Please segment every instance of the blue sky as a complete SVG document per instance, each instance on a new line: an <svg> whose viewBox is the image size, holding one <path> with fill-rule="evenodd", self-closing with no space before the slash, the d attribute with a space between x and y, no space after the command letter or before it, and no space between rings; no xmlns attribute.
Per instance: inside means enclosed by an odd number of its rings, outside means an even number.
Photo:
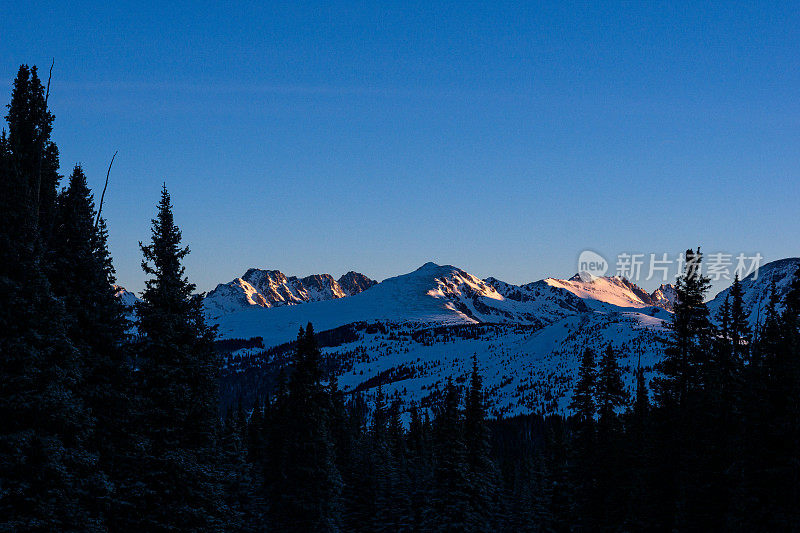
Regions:
<svg viewBox="0 0 800 533"><path fill-rule="evenodd" d="M110 156L119 149L104 210L111 228L111 246L120 282L136 291L143 287L138 240L146 240L162 180L172 192L177 220L193 252L187 260L188 275L205 291L255 265L300 275L356 269L378 279L410 271L428 260L454 264L482 277L491 275L515 283L575 273L578 254L588 247L612 259L618 252L672 253L701 244L706 251L760 253L768 260L800 255L797 199L800 193L800 3L604 3L600 5L553 3L271 3L74 3L5 2L0 23L0 96L7 103L18 64L25 62L45 68L56 57L50 100L64 173L81 161L95 190L101 188Z"/></svg>

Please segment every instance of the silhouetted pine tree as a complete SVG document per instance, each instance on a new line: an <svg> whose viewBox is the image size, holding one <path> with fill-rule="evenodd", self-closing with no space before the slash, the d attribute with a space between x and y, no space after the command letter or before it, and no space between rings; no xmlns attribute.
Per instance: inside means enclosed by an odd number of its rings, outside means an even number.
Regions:
<svg viewBox="0 0 800 533"><path fill-rule="evenodd" d="M622 447L621 423L616 411L628 403L628 396L622 382L622 376L615 351L609 343L601 356L597 374L595 392L599 415L597 436L596 459L598 514L596 526L609 529L620 522L625 506L627 495L621 488L625 484L622 474L623 462L628 459L619 453Z"/></svg>
<svg viewBox="0 0 800 533"><path fill-rule="evenodd" d="M428 514L425 518L425 528L430 531L449 532L458 532L469 531L474 522L470 501L470 478L467 464L466 451L463 434L463 427L458 388L449 380L445 390L443 403L434 421L434 452L435 462Z"/></svg>
<svg viewBox="0 0 800 533"><path fill-rule="evenodd" d="M370 518L364 523L369 525L369 530L376 531L391 531L396 517L396 509L392 507L393 497L392 493L394 479L397 474L390 449L389 436L389 421L390 415L386 397L381 384L379 384L375 400L375 406L372 423L368 437L363 443L366 448L368 465L365 465L373 478L372 485L374 493L371 502Z"/></svg>
<svg viewBox="0 0 800 533"><path fill-rule="evenodd" d="M430 435L430 428L420 413L420 408L413 401L410 407L411 416L407 441L410 495L412 510L412 530L418 531L422 530L425 512L428 502L428 496L432 473L432 465Z"/></svg>
<svg viewBox="0 0 800 533"><path fill-rule="evenodd" d="M127 490L137 484L138 468L136 464L137 429L132 419L133 403L131 398L133 374L130 364L125 332L128 326L122 305L114 295L114 271L107 245L107 233L104 220L98 218L82 167L76 165L70 177L68 187L59 194L49 255L53 292L63 300L69 320L68 334L71 342L82 353L80 361L84 382L79 392L94 418L95 428L91 442L93 452L99 454L100 466L111 484L106 499L98 494L95 501L108 526L113 528L125 504Z"/></svg>
<svg viewBox="0 0 800 533"><path fill-rule="evenodd" d="M651 465L652 457L650 412L651 408L644 370L639 362L635 371L636 383L635 397L628 414L625 435L625 445L622 452L627 454L628 458L625 476L626 481L624 486L628 496L624 503L625 515L620 525L623 530L641 531L654 526L652 518L654 514L651 509L652 503L652 484L658 481L654 479Z"/></svg>
<svg viewBox="0 0 800 533"><path fill-rule="evenodd" d="M411 506L411 487L409 475L405 432L401 420L401 404L399 400L393 400L390 404L388 411L387 432L387 446L390 460L390 484L388 504L390 508L391 519L390 526L385 530L392 531L409 531L413 523L413 512Z"/></svg>
<svg viewBox="0 0 800 533"><path fill-rule="evenodd" d="M712 528L718 502L714 497L714 477L718 465L702 455L713 446L708 408L710 384L717 369L714 358L714 331L705 302L705 295L710 285L709 279L702 274L702 253L686 250L684 271L677 281L671 341L659 366L661 376L653 380L659 409L659 429L654 438L659 445L656 455L661 457L660 470L656 475L661 476L664 493L661 497L668 502L663 509L670 509L663 515L664 527L683 529L690 527Z"/></svg>
<svg viewBox="0 0 800 533"><path fill-rule="evenodd" d="M470 385L467 393L464 417L464 436L470 480L470 500L474 522L470 525L473 531L481 531L494 529L495 523L495 510L499 506L498 497L498 475L490 454L489 435L485 420L486 414L484 395L481 376L478 370L477 357L473 355Z"/></svg>
<svg viewBox="0 0 800 533"><path fill-rule="evenodd" d="M617 356L611 344L608 344L600 359L596 382L596 396L599 418L598 430L609 432L614 430L613 425L617 422L616 411L628 403L628 395L622 382L622 374L617 360Z"/></svg>
<svg viewBox="0 0 800 533"><path fill-rule="evenodd" d="M281 462L277 490L272 492L272 515L276 528L285 531L338 531L341 524L342 507L340 498L342 487L341 477L337 469L329 424L331 404L328 392L322 382L323 376L320 351L317 346L312 325L308 325L298 338L295 364L290 378L284 416L281 424L285 433L283 450L276 450L285 457Z"/></svg>
<svg viewBox="0 0 800 533"><path fill-rule="evenodd" d="M87 442L92 435L92 420L77 393L83 386L78 352L67 337L68 322L62 301L55 297L46 275L46 247L55 206L58 161L57 150L49 138L53 119L46 107L44 90L35 70L23 65L17 74L7 115L9 134L0 136L0 355L0 529L15 531L90 531L102 527L94 499L105 494L102 477L98 475L96 458Z"/></svg>
<svg viewBox="0 0 800 533"><path fill-rule="evenodd" d="M218 361L212 345L216 329L206 324L200 295L193 295L195 288L186 277L182 261L189 252L188 247L181 247L181 233L174 221L170 196L165 185L162 190L156 218L152 222L152 238L149 245L140 245L144 256L142 268L149 277L141 301L136 304L138 333L144 337L138 348L141 367L138 373L143 404L142 424L148 441L141 479L147 491L139 509L142 530L179 529L213 530L219 528L225 511L222 504L219 476L215 466L216 453L215 432L217 421L217 383Z"/></svg>
<svg viewBox="0 0 800 533"><path fill-rule="evenodd" d="M574 493L575 515L577 522L584 527L596 521L597 510L596 491L596 454L595 421L596 405L594 397L596 378L594 353L590 348L586 348L583 353L578 373L578 381L574 390L570 408L574 411L575 437L571 443L571 486Z"/></svg>
<svg viewBox="0 0 800 533"><path fill-rule="evenodd" d="M684 273L678 278L675 289L676 297L672 326L672 339L659 368L664 376L654 381L658 403L662 406L682 410L689 408L689 393L700 391L706 384L711 356L711 341L713 334L713 328L709 318L709 312L705 302L705 296L710 286L710 279L702 274L702 256L698 248L697 252L690 249L686 251Z"/></svg>
<svg viewBox="0 0 800 533"><path fill-rule="evenodd" d="M47 94L38 75L38 68L21 65L14 83L11 102L8 106L7 120L9 125L7 144L10 155L10 169L19 183L17 187L24 191L14 191L15 196L21 192L26 196L30 228L36 231L36 244L45 245L50 242L50 234L56 206L57 186L60 179L59 172L58 147L50 139L54 117L47 107Z"/></svg>

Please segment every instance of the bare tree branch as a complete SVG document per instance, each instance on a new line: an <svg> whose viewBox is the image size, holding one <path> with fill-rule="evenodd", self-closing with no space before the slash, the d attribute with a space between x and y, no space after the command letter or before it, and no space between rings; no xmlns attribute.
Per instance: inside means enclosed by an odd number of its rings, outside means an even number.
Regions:
<svg viewBox="0 0 800 533"><path fill-rule="evenodd" d="M34 221L38 227L40 206L40 198L42 167L42 162L44 155L44 140L43 133L40 131L40 139L38 145L38 158L37 181L34 193L35 193L35 200L34 204L35 208L35 216ZM53 57L49 72L45 99L42 119L44 119L45 114L47 113L51 79L54 65L54 59Z"/></svg>
<svg viewBox="0 0 800 533"><path fill-rule="evenodd" d="M51 66L49 70L48 81L46 89L45 104L45 108L47 108L48 98L49 100L50 85L54 63L54 57L52 60Z"/></svg>
<svg viewBox="0 0 800 533"><path fill-rule="evenodd" d="M95 227L97 227L99 223L100 218L103 205L104 198L109 181L110 171L118 151L116 151L113 155L108 168L104 186L101 196L95 223Z"/></svg>

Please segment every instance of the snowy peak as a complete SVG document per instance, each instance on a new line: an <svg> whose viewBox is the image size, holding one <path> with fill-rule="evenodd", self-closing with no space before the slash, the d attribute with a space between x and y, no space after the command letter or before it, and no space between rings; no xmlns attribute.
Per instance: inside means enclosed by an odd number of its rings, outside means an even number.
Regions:
<svg viewBox="0 0 800 533"><path fill-rule="evenodd" d="M364 275L354 271L350 271L339 278L338 283L342 290L350 296L363 292L378 283L377 282Z"/></svg>
<svg viewBox="0 0 800 533"><path fill-rule="evenodd" d="M135 294L127 290L123 287L115 284L116 285L112 285L114 292L114 296L119 299L123 306L127 308L132 308L139 299Z"/></svg>
<svg viewBox="0 0 800 533"><path fill-rule="evenodd" d="M339 279L347 284L345 288L329 274L317 274L299 278L295 276L288 277L278 270L266 270L251 268L243 276L225 284L220 284L205 297L205 308L213 313L227 313L254 306L270 308L343 298L363 291L375 284L374 281L360 273L350 272Z"/></svg>
<svg viewBox="0 0 800 533"><path fill-rule="evenodd" d="M663 285L651 294L632 282L624 278L616 276L604 277L597 277L584 273L579 273L567 280L548 278L544 280L547 285L568 291L584 300L617 306L639 308L655 306L671 310L674 299L674 287L670 285Z"/></svg>
<svg viewBox="0 0 800 533"><path fill-rule="evenodd" d="M763 321L764 311L769 301L772 283L775 283L776 293L781 300L788 291L792 280L800 265L800 258L788 258L771 262L761 266L757 273L753 273L741 280L744 307L748 318L751 330ZM716 318L723 303L730 292L730 287L718 294L708 305L712 318ZM778 309L782 310L782 306Z"/></svg>
<svg viewBox="0 0 800 533"><path fill-rule="evenodd" d="M675 286L672 284L661 284L650 296L653 306L661 307L667 310L672 311L675 301L676 295Z"/></svg>
<svg viewBox="0 0 800 533"><path fill-rule="evenodd" d="M441 267L432 263L427 263L415 272L430 272L434 274L435 287L430 289L427 294L431 296L443 298L465 298L483 297L501 301L504 297L491 285L480 279L458 268L449 265Z"/></svg>
<svg viewBox="0 0 800 533"><path fill-rule="evenodd" d="M348 296L342 289L336 280L329 274L317 274L298 279L294 277L288 279L296 289L297 293L302 296L304 302L328 300Z"/></svg>
<svg viewBox="0 0 800 533"><path fill-rule="evenodd" d="M553 287L567 290L582 299L615 305L621 307L644 307L648 305L641 297L642 290L637 291L632 288L630 282L618 277L595 277L586 282L579 274L567 280L551 278L544 279L545 283Z"/></svg>

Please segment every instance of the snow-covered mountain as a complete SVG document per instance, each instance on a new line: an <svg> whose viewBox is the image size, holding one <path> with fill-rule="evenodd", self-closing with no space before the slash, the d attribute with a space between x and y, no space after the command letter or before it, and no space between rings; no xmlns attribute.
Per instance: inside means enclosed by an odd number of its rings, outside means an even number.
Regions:
<svg viewBox="0 0 800 533"><path fill-rule="evenodd" d="M763 314L769 300L772 282L775 283L777 295L782 299L788 290L793 277L800 266L800 258L788 258L768 263L755 272L749 275L741 281L743 296L743 303L748 316L751 331L763 321ZM712 318L716 318L723 303L730 291L730 287L719 293L708 305Z"/></svg>
<svg viewBox="0 0 800 533"><path fill-rule="evenodd" d="M390 393L427 404L434 401L448 378L461 382L469 372L471 354L476 354L489 393L492 412L498 415L533 411L550 412L567 409L581 352L587 345L602 350L609 342L619 349L632 387L632 371L639 362L648 370L660 358L669 312L654 304L652 296L627 281L616 278L596 278L589 281L549 279L517 286L491 277L483 280L455 266L427 263L411 273L389 278L354 296L272 307L248 305L228 310L206 306L225 338L262 337L267 351L246 349L229 357L227 379L235 381L250 373L278 367L288 361L298 329L312 321L328 360L335 363L341 387L344 391L369 390L380 384Z"/></svg>
<svg viewBox="0 0 800 533"><path fill-rule="evenodd" d="M589 310L583 301L569 292L539 282L517 287L494 280L490 283L453 266L427 263L413 272L387 279L354 296L310 302L300 306L283 306L270 309L255 305L225 308L206 305L210 315L219 322L221 335L228 337L243 337L262 336L267 344L286 342L293 339L299 327L311 321L319 332L356 322L385 321L416 324L420 327L447 325L487 323L517 323L540 327L564 317ZM498 291L495 285L501 288L509 297Z"/></svg>
<svg viewBox="0 0 800 533"><path fill-rule="evenodd" d="M337 281L329 274L318 274L300 278L294 276L288 277L278 270L264 270L251 268L243 276L225 284L221 284L208 293L204 301L207 310L213 314L222 314L232 312L252 306L267 308L301 304L342 298L362 292L377 283L364 275L351 271L344 275Z"/></svg>
<svg viewBox="0 0 800 533"><path fill-rule="evenodd" d="M588 346L599 352L610 343L619 351L627 385L633 388L633 371L640 364L651 377L654 365L661 359L675 297L675 287L663 284L650 294L624 278L578 275L566 280L551 278L519 286L493 278L481 279L455 266L427 263L412 272L378 282L352 271L337 280L326 274L302 278L287 277L278 271L250 269L240 278L218 286L206 296L205 306L210 321L218 323L222 339L262 337L264 348L244 348L226 356L222 383L224 396L232 397L244 390L252 398L269 390L280 368L289 362L298 328L313 322L323 352L345 391L371 391L380 383L386 392L404 400L414 400L428 406L435 402L448 379L464 384L474 353L484 378L491 413L498 416L529 412L564 412L569 404L582 350ZM751 323L755 323L768 298L773 279L780 295L785 293L800 259L785 259L761 267L758 278L749 275L742 283ZM715 315L729 289L708 303ZM119 287L119 296L130 302L136 297Z"/></svg>

